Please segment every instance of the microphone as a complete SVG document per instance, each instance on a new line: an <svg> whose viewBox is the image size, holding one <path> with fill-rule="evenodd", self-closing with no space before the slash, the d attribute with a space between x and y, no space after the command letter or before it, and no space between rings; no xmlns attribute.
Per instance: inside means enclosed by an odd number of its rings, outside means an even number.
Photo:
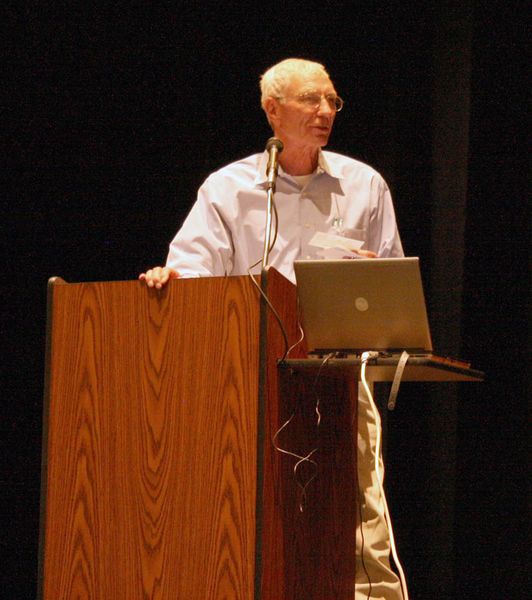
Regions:
<svg viewBox="0 0 532 600"><path fill-rule="evenodd" d="M278 155L283 149L283 143L277 137L272 137L267 141L266 150L268 152L267 177L267 196L266 219L266 223L263 254L262 261L262 270L267 269L268 263L269 253L271 249L270 244L272 225L272 214L275 209L273 200L278 169Z"/></svg>
<svg viewBox="0 0 532 600"><path fill-rule="evenodd" d="M272 137L267 141L266 148L269 155L267 167L267 189L275 191L275 187L278 169L278 155L283 151L283 143L277 137Z"/></svg>

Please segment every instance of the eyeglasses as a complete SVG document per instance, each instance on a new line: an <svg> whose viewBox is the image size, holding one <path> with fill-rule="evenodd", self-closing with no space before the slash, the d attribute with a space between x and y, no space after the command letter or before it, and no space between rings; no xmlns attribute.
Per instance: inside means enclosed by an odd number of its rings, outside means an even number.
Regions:
<svg viewBox="0 0 532 600"><path fill-rule="evenodd" d="M344 102L342 98L334 94L320 94L313 92L306 93L294 96L277 97L278 100L292 98L296 100L300 103L309 108L315 110L321 106L322 98L324 98L332 111L340 112L344 106Z"/></svg>

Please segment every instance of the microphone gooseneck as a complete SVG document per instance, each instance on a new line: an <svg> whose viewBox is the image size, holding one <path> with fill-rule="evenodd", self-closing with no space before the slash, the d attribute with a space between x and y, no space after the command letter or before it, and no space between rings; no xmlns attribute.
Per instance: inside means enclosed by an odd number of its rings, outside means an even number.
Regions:
<svg viewBox="0 0 532 600"><path fill-rule="evenodd" d="M276 181L278 169L278 157L283 148L283 143L277 137L272 137L267 141L266 148L268 154L267 177L267 208L263 255L262 260L262 269L266 268L268 264L269 253L271 248L270 245L272 224L273 198L275 191Z"/></svg>

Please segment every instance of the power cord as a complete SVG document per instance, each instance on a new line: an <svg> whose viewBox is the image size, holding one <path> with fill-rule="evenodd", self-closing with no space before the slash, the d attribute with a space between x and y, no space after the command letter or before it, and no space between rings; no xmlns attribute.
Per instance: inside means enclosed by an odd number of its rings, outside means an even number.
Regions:
<svg viewBox="0 0 532 600"><path fill-rule="evenodd" d="M376 427L375 467L381 498L383 502L385 519L388 527L390 539L390 545L393 559L399 574L403 598L403 600L409 600L408 592L405 575L397 554L395 541L391 519L383 485L383 475L380 468L381 441L382 437L380 414L376 406L366 378L366 370L367 362L371 359L378 358L380 352L374 351L367 351L362 353L361 358L361 380L369 401L375 419Z"/></svg>

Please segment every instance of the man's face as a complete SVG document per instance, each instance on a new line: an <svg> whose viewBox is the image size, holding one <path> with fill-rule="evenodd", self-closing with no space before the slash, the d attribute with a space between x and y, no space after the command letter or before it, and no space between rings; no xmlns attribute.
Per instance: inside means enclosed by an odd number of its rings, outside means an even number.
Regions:
<svg viewBox="0 0 532 600"><path fill-rule="evenodd" d="M274 101L270 115L275 134L287 146L315 149L323 147L328 143L336 113L327 101L326 96L336 96L335 88L329 78L321 74L304 77L299 76L294 79L284 92L282 99ZM319 105L313 106L308 104L308 98L319 97Z"/></svg>

